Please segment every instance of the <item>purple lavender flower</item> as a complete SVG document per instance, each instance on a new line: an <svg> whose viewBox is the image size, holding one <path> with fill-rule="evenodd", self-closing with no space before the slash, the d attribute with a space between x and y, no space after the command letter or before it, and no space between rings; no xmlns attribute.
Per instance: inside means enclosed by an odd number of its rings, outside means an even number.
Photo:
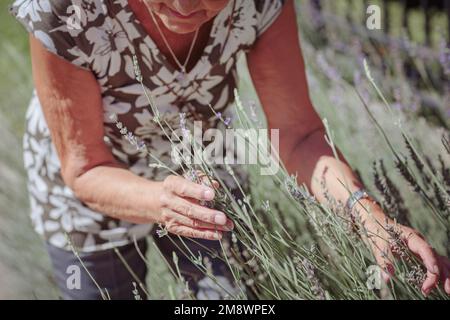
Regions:
<svg viewBox="0 0 450 320"><path fill-rule="evenodd" d="M440 44L440 49L439 60L442 67L445 75L448 76L450 75L450 49L448 45L445 40L442 40Z"/></svg>
<svg viewBox="0 0 450 320"><path fill-rule="evenodd" d="M340 74L337 69L330 65L326 59L323 54L318 54L317 59L317 63L320 68L329 79L333 81L340 82L342 79Z"/></svg>
<svg viewBox="0 0 450 320"><path fill-rule="evenodd" d="M190 135L190 133L189 129L187 129L186 113L180 113L179 115L180 117L179 124L182 135L185 139L188 139Z"/></svg>
<svg viewBox="0 0 450 320"><path fill-rule="evenodd" d="M146 149L146 145L144 141L140 140L139 142L138 140L137 147L139 151L144 151Z"/></svg>
<svg viewBox="0 0 450 320"><path fill-rule="evenodd" d="M251 101L249 102L250 112L251 120L255 122L259 121L258 120L258 118L256 110L256 103L255 101Z"/></svg>
<svg viewBox="0 0 450 320"><path fill-rule="evenodd" d="M139 82L142 82L143 80L142 74L140 69L138 60L136 55L133 55L132 58L133 66L136 80Z"/></svg>
<svg viewBox="0 0 450 320"><path fill-rule="evenodd" d="M157 234L159 238L161 238L167 235L168 235L168 233L167 229L160 224L158 230L156 230L156 234Z"/></svg>
<svg viewBox="0 0 450 320"><path fill-rule="evenodd" d="M189 168L188 172L185 174L185 178L193 182L198 182L199 180L199 178L196 170L192 168Z"/></svg>
<svg viewBox="0 0 450 320"><path fill-rule="evenodd" d="M118 121L118 118L116 114L110 115L110 119L114 121L116 125L117 128L120 129L120 133L126 138L129 143L136 147L138 151L145 151L147 147L146 146L145 142L140 140L134 135L132 131L129 131L127 127L125 126L124 126L122 122Z"/></svg>
<svg viewBox="0 0 450 320"><path fill-rule="evenodd" d="M225 117L224 123L227 127L228 126L230 125L232 120L231 117L227 117L226 119Z"/></svg>
<svg viewBox="0 0 450 320"><path fill-rule="evenodd" d="M230 126L228 125L230 124L232 120L231 117L226 117L224 120L223 115L221 112L218 112L216 115L217 119L221 120L226 126Z"/></svg>

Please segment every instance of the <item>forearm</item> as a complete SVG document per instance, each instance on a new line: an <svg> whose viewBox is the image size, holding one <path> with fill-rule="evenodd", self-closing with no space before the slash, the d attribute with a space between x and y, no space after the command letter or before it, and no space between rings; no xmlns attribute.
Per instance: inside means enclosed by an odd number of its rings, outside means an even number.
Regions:
<svg viewBox="0 0 450 320"><path fill-rule="evenodd" d="M92 209L112 217L134 223L152 223L160 221L159 210L159 199L162 187L160 182L150 181L136 175L130 171L124 168L102 165L91 169L75 179L72 187L77 197Z"/></svg>
<svg viewBox="0 0 450 320"><path fill-rule="evenodd" d="M350 194L363 187L361 183L346 161L342 154L337 150L338 156L340 160L336 159L331 148L325 140L325 129L321 127L294 145L293 150L281 150L281 157L284 161L288 171L292 174L297 174L297 180L299 184L305 183L309 190L316 198L320 202L326 204L327 201L325 192L334 199L345 204L349 198ZM355 212L359 212L360 218L366 223L369 228L385 222L385 216L379 206L371 200L363 199L355 205ZM375 219L368 219L369 215Z"/></svg>

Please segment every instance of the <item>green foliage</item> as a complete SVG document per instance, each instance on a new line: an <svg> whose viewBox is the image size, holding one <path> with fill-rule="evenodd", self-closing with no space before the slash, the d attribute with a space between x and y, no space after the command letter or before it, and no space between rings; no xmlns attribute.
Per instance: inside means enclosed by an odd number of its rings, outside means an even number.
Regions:
<svg viewBox="0 0 450 320"><path fill-rule="evenodd" d="M441 254L449 254L449 221L448 210L449 178L448 125L445 93L439 83L441 68L436 57L422 61L422 57L388 47L380 51L382 42L363 32L355 36L345 23L338 27L329 20L317 31L306 1L300 1L298 10L303 49L308 70L311 95L318 112L327 119L331 138L389 214L421 231ZM339 207L327 208L309 200L303 190L290 185L288 176L266 177L252 174L251 203L246 205L235 203L231 208L226 201L222 206L237 222L236 236L242 241L246 250L231 263L236 273L250 289L250 294L259 298L357 299L410 298L422 299L420 292L415 288L414 279L420 279L421 265L411 257L397 262L398 277L391 286L380 291L367 289L367 270L373 263L372 255L352 228L348 217ZM5 285L0 282L0 297L36 298L54 298L58 296L50 279L49 264L42 246L32 230L29 221L24 172L17 159L21 159L20 137L23 130L23 118L32 87L25 31L6 13L6 2L1 2L0 9L1 50L0 55L0 167L0 228L0 273L11 281ZM156 249L152 245L147 257L151 266L149 275L150 293L155 292L154 298L175 297L178 284L169 274ZM247 73L244 71L241 91L244 104L257 99ZM441 28L447 21L440 15L433 30L433 52L437 54L442 37ZM361 57L367 57L376 84L380 85L380 96L365 75ZM342 17L347 11L348 1L331 1L330 12ZM416 11L409 19L410 28L418 28L423 17ZM406 64L420 80L411 80L400 65ZM413 43L423 41L422 30L412 31ZM363 17L357 9L352 12L352 19L359 22ZM394 36L401 35L400 27L394 27ZM237 254L230 242L226 251ZM254 213L243 210L247 205L251 205ZM441 291L431 298L444 298ZM351 1L355 6L360 7L360 1Z"/></svg>

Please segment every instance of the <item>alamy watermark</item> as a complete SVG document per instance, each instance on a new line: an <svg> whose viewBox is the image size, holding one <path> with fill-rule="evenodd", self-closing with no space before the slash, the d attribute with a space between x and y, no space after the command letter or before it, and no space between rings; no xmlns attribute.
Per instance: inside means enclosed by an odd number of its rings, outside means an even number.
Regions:
<svg viewBox="0 0 450 320"><path fill-rule="evenodd" d="M183 163L199 165L203 163L209 165L260 165L260 175L276 175L280 167L279 158L279 129L232 129L228 128L222 130L214 128L203 130L201 121L195 121L194 126L192 130L183 127L173 132L171 140L173 141L172 146L171 158L174 163L178 165Z"/></svg>
<svg viewBox="0 0 450 320"><path fill-rule="evenodd" d="M71 30L81 30L83 22L87 21L86 20L86 16L79 5L73 4L69 6L68 6L66 10L67 17L66 22L65 20L68 29Z"/></svg>
<svg viewBox="0 0 450 320"><path fill-rule="evenodd" d="M381 30L382 26L381 19L381 9L379 5L370 5L367 7L366 14L367 14L366 25L367 29L372 30Z"/></svg>
<svg viewBox="0 0 450 320"><path fill-rule="evenodd" d="M66 22L68 30L80 30L87 20L87 16L85 12L79 4L73 4L67 7L66 12L68 16ZM381 30L382 26L381 19L382 11L379 5L373 4L367 6L366 13L367 17L366 21L366 25L367 29L372 30Z"/></svg>
<svg viewBox="0 0 450 320"><path fill-rule="evenodd" d="M72 290L81 290L81 271L79 266L77 265L69 265L66 270L66 274L68 275L66 281L66 285L67 289Z"/></svg>
<svg viewBox="0 0 450 320"><path fill-rule="evenodd" d="M380 290L382 285L382 269L377 265L372 265L367 268L366 273L367 278L366 283L367 288L370 290Z"/></svg>

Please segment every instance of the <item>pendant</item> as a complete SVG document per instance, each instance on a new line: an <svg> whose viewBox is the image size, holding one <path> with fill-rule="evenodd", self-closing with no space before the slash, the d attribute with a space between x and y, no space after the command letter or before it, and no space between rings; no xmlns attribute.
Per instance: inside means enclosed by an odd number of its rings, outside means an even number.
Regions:
<svg viewBox="0 0 450 320"><path fill-rule="evenodd" d="M189 80L188 75L185 70L183 70L179 72L179 73L176 77L176 78L178 82L182 87L186 87L189 83Z"/></svg>

